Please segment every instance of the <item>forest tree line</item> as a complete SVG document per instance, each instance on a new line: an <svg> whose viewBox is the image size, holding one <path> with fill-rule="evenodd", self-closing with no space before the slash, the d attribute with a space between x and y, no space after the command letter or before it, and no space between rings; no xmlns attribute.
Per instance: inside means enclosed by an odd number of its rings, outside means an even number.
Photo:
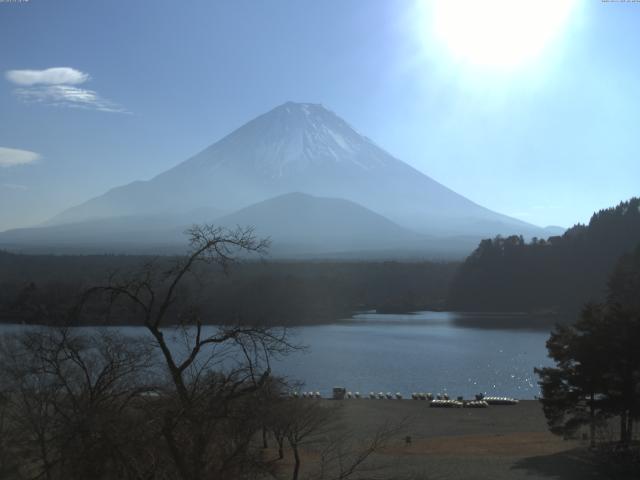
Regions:
<svg viewBox="0 0 640 480"><path fill-rule="evenodd" d="M189 290L190 300L199 305L207 324L232 322L289 325L319 323L349 317L356 311L371 310L403 312L442 307L445 303L448 286L458 265L451 262L299 262L287 262L255 259L238 263L227 273L208 265L198 265L199 277L190 279L183 288ZM82 290L105 281L108 277L136 270L150 263L160 268L174 261L174 257L155 257L112 255L81 256L21 255L0 252L0 321L7 323L40 323L45 316L53 323L67 312ZM126 316L109 319L114 324L136 322ZM91 317L85 317L83 321L91 323Z"/></svg>
<svg viewBox="0 0 640 480"><path fill-rule="evenodd" d="M203 312L207 323L218 324L232 322L271 325L298 325L334 321L362 310L377 310L381 312L405 312L429 309L445 309L461 311L544 312L559 313L568 318L578 313L585 300L601 301L605 295L607 277L618 259L640 243L640 199L634 198L615 207L595 212L588 225L576 225L561 236L526 241L522 236L500 237L483 240L475 251L463 262L405 261L278 261L256 258L238 263L231 272L222 272L209 266L199 266L199 276L188 281L184 287ZM111 276L133 271L144 265L151 264L161 267L174 261L175 257L111 255L22 255L0 251L0 321L7 323L40 323L44 317L53 323L68 310L82 290ZM136 323L124 314L110 319L113 324ZM99 323L98 317L83 320L88 323Z"/></svg>
<svg viewBox="0 0 640 480"><path fill-rule="evenodd" d="M607 279L620 257L632 251L640 242L640 198L633 198L614 207L602 210L594 214L587 225L578 224L566 231L563 235L542 239L535 238L528 242L520 236L500 237L484 240L459 268L451 284L447 303L449 308L457 310L503 311L543 311L558 312L572 315L578 312L586 300L601 301L605 296Z"/></svg>

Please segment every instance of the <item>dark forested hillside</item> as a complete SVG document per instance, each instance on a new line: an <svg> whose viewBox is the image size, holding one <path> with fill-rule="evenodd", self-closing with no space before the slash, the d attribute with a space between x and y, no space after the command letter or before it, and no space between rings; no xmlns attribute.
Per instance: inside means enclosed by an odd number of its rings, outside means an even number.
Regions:
<svg viewBox="0 0 640 480"><path fill-rule="evenodd" d="M204 321L211 323L244 322L271 324L298 324L331 321L341 318L361 309L378 309L382 311L409 311L444 305L447 288L459 263L417 262L273 262L247 261L233 266L227 276L213 266L202 266L202 271L187 284L189 299L201 310ZM140 270L143 265L153 261L162 269L175 261L173 257L16 255L0 252L0 321L9 322L43 323L64 316L83 289L106 282L108 275L115 273L123 275ZM137 319L124 316L111 316L109 323L135 323Z"/></svg>
<svg viewBox="0 0 640 480"><path fill-rule="evenodd" d="M640 242L640 198L633 198L614 207L602 210L593 215L588 225L577 225L567 231L564 235L525 242L522 237L512 236L484 240L462 265L452 281L448 303L449 308L461 310L494 310L499 311L546 310L575 312L588 300L601 300L605 293L607 279L619 258L634 249Z"/></svg>

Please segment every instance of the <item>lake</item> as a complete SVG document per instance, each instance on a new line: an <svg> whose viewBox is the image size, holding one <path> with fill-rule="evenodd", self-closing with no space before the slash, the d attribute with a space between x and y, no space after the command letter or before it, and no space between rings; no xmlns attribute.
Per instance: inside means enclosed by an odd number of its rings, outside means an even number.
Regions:
<svg viewBox="0 0 640 480"><path fill-rule="evenodd" d="M362 313L333 324L299 327L291 330L293 342L308 346L305 351L292 354L274 363L273 370L275 374L305 382L301 390L319 391L325 396L330 396L333 386L343 386L353 392L400 392L406 396L418 391L470 397L479 392L491 395L511 396L522 399L531 399L540 394L533 367L552 365L547 356L545 343L549 335L550 323L548 319L525 316L512 316L493 314L465 314L449 312L418 312L413 314L388 314ZM121 327L117 330L134 335L147 335L142 327ZM6 332L22 328L16 325L3 325L0 330Z"/></svg>
<svg viewBox="0 0 640 480"><path fill-rule="evenodd" d="M333 386L343 386L354 392L400 392L407 396L416 391L471 396L480 392L526 399L540 394L533 367L552 365L544 345L549 335L550 322L531 317L517 316L463 314L447 312L419 312L405 315L368 313L356 315L352 319L335 324L303 327L295 330L295 339L309 346L308 352L288 357L273 368L279 373L305 381L305 389L329 394ZM519 328L503 328L506 324Z"/></svg>

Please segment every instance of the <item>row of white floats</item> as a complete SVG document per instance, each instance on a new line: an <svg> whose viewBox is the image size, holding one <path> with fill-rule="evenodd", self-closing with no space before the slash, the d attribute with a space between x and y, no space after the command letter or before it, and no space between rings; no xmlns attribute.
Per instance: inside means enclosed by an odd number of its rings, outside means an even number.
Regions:
<svg viewBox="0 0 640 480"><path fill-rule="evenodd" d="M428 406L435 408L487 408L489 405L489 403L483 400L473 400L469 401L453 400L439 400L435 399L430 402Z"/></svg>
<svg viewBox="0 0 640 480"><path fill-rule="evenodd" d="M515 405L519 401L510 397L485 396L477 395L475 400L463 400L460 396L456 399L450 399L447 393L435 395L431 393L415 392L410 395L413 400L422 400L429 401L429 406L437 408L485 408L491 405ZM368 399L389 400L403 400L403 395L399 392L394 393L388 392L369 392ZM290 395L294 398L322 399L322 397L319 391L309 391L307 392L294 392ZM359 399L363 398L360 392L349 392L344 393L344 399Z"/></svg>
<svg viewBox="0 0 640 480"><path fill-rule="evenodd" d="M291 395L292 398L310 398L310 399L314 398L318 399L322 398L320 392L316 391L317 392L310 391L308 392L292 392Z"/></svg>

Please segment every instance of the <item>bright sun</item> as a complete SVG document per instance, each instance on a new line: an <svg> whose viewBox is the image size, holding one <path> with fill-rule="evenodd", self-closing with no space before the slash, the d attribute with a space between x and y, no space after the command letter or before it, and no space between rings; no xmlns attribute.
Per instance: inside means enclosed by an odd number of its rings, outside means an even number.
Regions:
<svg viewBox="0 0 640 480"><path fill-rule="evenodd" d="M437 41L440 47L444 47L456 61L479 67L487 67L499 69L512 69L531 63L561 34L577 4L577 0L433 0L423 3L430 27L429 36Z"/></svg>

